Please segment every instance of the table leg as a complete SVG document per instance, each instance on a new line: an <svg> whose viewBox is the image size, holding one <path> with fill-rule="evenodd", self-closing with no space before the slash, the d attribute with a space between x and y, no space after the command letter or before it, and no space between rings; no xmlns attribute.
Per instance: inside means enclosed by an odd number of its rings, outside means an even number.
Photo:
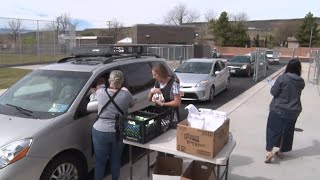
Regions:
<svg viewBox="0 0 320 180"><path fill-rule="evenodd" d="M147 155L147 174L149 178L150 176L150 150L148 150Z"/></svg>
<svg viewBox="0 0 320 180"><path fill-rule="evenodd" d="M229 164L229 159L228 157L226 164L226 168L225 172L226 170L225 175L225 180L229 179L228 178L228 174Z"/></svg>
<svg viewBox="0 0 320 180"><path fill-rule="evenodd" d="M130 180L132 180L133 179L132 174L132 165L133 167L132 158L132 147L133 146L129 145L129 152L130 166Z"/></svg>
<svg viewBox="0 0 320 180"><path fill-rule="evenodd" d="M218 163L217 168L217 179L220 180L220 165Z"/></svg>

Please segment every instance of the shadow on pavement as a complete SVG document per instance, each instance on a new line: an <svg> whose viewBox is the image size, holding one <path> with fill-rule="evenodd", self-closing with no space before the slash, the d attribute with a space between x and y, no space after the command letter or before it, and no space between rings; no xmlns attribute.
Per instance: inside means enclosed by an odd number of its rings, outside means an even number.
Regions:
<svg viewBox="0 0 320 180"><path fill-rule="evenodd" d="M262 177L248 177L242 176L231 174L229 174L228 179L241 180L271 180L273 179Z"/></svg>
<svg viewBox="0 0 320 180"><path fill-rule="evenodd" d="M236 167L248 165L252 163L253 163L253 159L247 156L235 155L231 155L230 158L230 168L233 169L231 168Z"/></svg>
<svg viewBox="0 0 320 180"><path fill-rule="evenodd" d="M300 158L302 157L315 156L319 156L320 154L320 141L318 140L313 140L311 145L304 148L298 149L294 149L283 159L280 161L287 161Z"/></svg>

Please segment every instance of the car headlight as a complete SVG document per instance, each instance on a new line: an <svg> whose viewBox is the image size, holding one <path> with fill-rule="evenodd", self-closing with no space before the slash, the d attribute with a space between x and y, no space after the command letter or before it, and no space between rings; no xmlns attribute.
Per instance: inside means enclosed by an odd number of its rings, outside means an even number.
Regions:
<svg viewBox="0 0 320 180"><path fill-rule="evenodd" d="M8 165L13 163L21 159L26 156L32 143L32 139L30 138L28 139L24 139L13 142L0 147L0 170Z"/></svg>
<svg viewBox="0 0 320 180"><path fill-rule="evenodd" d="M243 65L239 68L242 69L246 69L247 67L247 65Z"/></svg>
<svg viewBox="0 0 320 180"><path fill-rule="evenodd" d="M210 83L209 82L208 80L204 80L199 82L194 86L197 87L201 87L206 86Z"/></svg>

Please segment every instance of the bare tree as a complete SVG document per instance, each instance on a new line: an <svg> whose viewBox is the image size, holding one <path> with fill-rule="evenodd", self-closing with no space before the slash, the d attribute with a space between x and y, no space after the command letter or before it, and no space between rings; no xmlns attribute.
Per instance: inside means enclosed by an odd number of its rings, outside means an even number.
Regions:
<svg viewBox="0 0 320 180"><path fill-rule="evenodd" d="M14 42L14 44L16 44L19 34L21 30L21 25L22 27L21 21L19 19L15 19L8 22L8 28L10 32L9 33L10 37Z"/></svg>
<svg viewBox="0 0 320 180"><path fill-rule="evenodd" d="M208 22L211 20L216 20L217 16L217 14L213 9L209 9L204 15L205 21Z"/></svg>
<svg viewBox="0 0 320 180"><path fill-rule="evenodd" d="M71 36L70 31L76 30L76 27L78 22L72 22L72 18L71 18L70 14L66 13L62 13L60 16L56 17L56 21L54 23L53 21L53 26L55 29L57 36L56 35L57 41L60 44L61 52L66 53L67 51L67 45L65 42L65 37Z"/></svg>
<svg viewBox="0 0 320 180"><path fill-rule="evenodd" d="M118 39L120 34L122 33L123 27L123 23L117 20L118 19L114 19L111 21L107 21L108 25L107 23L108 29L108 34L112 36L113 38L114 43L117 42Z"/></svg>
<svg viewBox="0 0 320 180"><path fill-rule="evenodd" d="M199 19L200 16L198 12L194 10L188 9L186 5L181 3L180 3L168 12L166 16L164 17L164 21L166 24L175 25L181 25L184 23L188 23L193 22Z"/></svg>
<svg viewBox="0 0 320 180"><path fill-rule="evenodd" d="M279 25L277 29L275 31L275 38L277 42L284 44L282 43L287 42L287 38L290 37L294 36L294 35L298 29L299 25L299 23L297 22L286 22L288 23L283 23Z"/></svg>
<svg viewBox="0 0 320 180"><path fill-rule="evenodd" d="M55 26L57 30L57 32L59 32L63 34L67 34L66 33L70 28L70 26L72 26L76 27L78 24L78 22L76 21L72 22L72 18L71 18L70 14L66 13L62 13L60 16L56 17L56 26Z"/></svg>
<svg viewBox="0 0 320 180"><path fill-rule="evenodd" d="M243 23L244 22L249 20L247 19L249 19L247 14L245 12L241 12L239 13L233 14L229 17L231 17L230 20L236 22L236 23L239 22Z"/></svg>

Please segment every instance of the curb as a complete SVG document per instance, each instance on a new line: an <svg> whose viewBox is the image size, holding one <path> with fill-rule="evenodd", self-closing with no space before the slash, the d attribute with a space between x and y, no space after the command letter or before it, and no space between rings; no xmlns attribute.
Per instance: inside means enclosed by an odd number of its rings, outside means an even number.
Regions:
<svg viewBox="0 0 320 180"><path fill-rule="evenodd" d="M219 108L216 110L221 111L223 111L227 113L227 115L231 114L234 111L247 101L258 92L266 86L269 84L265 80L269 78L273 79L277 78L279 75L283 73L286 67L287 66L285 66L280 69L264 79L257 84L241 94L236 97L230 101Z"/></svg>

